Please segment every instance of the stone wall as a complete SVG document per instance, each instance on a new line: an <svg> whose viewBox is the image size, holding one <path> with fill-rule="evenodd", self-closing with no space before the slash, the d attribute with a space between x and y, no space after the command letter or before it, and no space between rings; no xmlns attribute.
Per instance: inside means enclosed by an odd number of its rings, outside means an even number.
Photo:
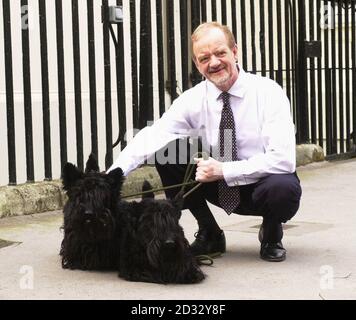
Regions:
<svg viewBox="0 0 356 320"><path fill-rule="evenodd" d="M48 181L21 185L0 187L0 218L4 217L20 215L26 215L57 210L61 210L66 200L66 196L62 188L61 181L60 180L49 182ZM127 178L124 184L122 194L125 195L134 194L140 192L143 181L146 179L152 184L153 188L158 188L162 186L159 176L154 167L148 166L137 169L131 173ZM321 147L314 145L297 145L297 166L305 165L310 163L324 160L324 154Z"/></svg>

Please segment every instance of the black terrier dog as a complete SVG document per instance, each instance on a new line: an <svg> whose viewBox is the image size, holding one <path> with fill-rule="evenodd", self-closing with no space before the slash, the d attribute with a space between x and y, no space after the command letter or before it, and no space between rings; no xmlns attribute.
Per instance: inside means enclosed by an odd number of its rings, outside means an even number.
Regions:
<svg viewBox="0 0 356 320"><path fill-rule="evenodd" d="M143 197L142 202L130 202L122 213L123 226L120 243L120 255L119 276L130 281L138 281L158 283L196 283L202 281L205 277L198 264L196 258L191 254L189 243L185 237L182 227L179 224L183 199L179 194L175 200L155 200L152 193ZM143 191L151 189L150 183L144 182Z"/></svg>
<svg viewBox="0 0 356 320"><path fill-rule="evenodd" d="M85 174L71 163L67 163L63 168L62 177L63 186L68 196L68 200L63 209L64 217L64 238L61 244L60 254L62 258L62 268L89 270L118 270L119 252L120 219L119 214L120 191L123 183L123 171L119 168L114 170L108 174L100 173L96 158L92 153L86 164Z"/></svg>
<svg viewBox="0 0 356 320"><path fill-rule="evenodd" d="M205 277L198 265L196 258L191 254L189 244L179 223L183 200L181 196L174 200L155 200L153 193L146 194L141 201L122 201L120 193L124 179L122 170L118 168L107 174L99 172L99 168L94 155L90 155L84 173L70 163L66 164L63 170L62 177L63 186L67 193L68 200L64 207L64 238L62 242L60 252L63 268L87 270L119 270L119 276L127 280L160 283L196 283L202 281ZM150 183L144 182L143 191L151 190Z"/></svg>

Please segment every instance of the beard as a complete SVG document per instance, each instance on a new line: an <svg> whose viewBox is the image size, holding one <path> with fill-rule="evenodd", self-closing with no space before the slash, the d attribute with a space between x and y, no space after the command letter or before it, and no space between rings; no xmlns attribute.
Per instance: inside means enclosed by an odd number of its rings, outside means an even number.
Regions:
<svg viewBox="0 0 356 320"><path fill-rule="evenodd" d="M228 83L231 78L229 74L225 74L227 75L224 75L218 78L212 78L212 82L217 86L222 86Z"/></svg>
<svg viewBox="0 0 356 320"><path fill-rule="evenodd" d="M210 81L215 84L218 88L223 87L228 84L231 79L231 77L229 73L224 69L225 70L224 74L217 76L216 77L213 73L209 78Z"/></svg>

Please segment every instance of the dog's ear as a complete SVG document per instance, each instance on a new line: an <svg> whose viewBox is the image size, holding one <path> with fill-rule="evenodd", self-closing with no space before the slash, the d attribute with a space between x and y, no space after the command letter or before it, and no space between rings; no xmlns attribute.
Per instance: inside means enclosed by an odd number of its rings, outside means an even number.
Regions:
<svg viewBox="0 0 356 320"><path fill-rule="evenodd" d="M152 187L150 183L146 180L144 180L144 182L142 186L142 192L146 192L146 193L142 195L142 199L144 199L149 198L154 199L154 194L153 192L147 192L153 189L152 188Z"/></svg>
<svg viewBox="0 0 356 320"><path fill-rule="evenodd" d="M67 163L63 168L62 173L62 182L64 190L69 191L74 185L78 179L82 178L82 172L75 166L71 163Z"/></svg>
<svg viewBox="0 0 356 320"><path fill-rule="evenodd" d="M107 177L110 179L110 183L113 189L120 190L124 182L124 177L123 172L121 168L116 168L108 173Z"/></svg>
<svg viewBox="0 0 356 320"><path fill-rule="evenodd" d="M94 153L91 153L89 156L88 160L87 160L85 169L85 173L94 172L99 172L99 168L97 159Z"/></svg>

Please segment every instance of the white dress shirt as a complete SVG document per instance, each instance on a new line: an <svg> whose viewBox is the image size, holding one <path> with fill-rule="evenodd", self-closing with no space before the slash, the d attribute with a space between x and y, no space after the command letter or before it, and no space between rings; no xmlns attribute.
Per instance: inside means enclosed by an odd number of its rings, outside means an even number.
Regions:
<svg viewBox="0 0 356 320"><path fill-rule="evenodd" d="M238 155L239 161L223 162L223 172L224 178L229 186L244 185L254 183L266 175L273 174L294 173L296 166L295 130L290 110L290 103L285 93L277 83L267 78L247 73L239 66L239 77L229 91L230 97L230 104L234 115ZM218 145L219 127L223 103L220 97L221 92L211 81L205 80L185 92L175 100L167 112L151 126L142 129L119 155L109 170L119 167L123 170L125 175L136 168L157 151L172 141L187 136L201 136L203 144L214 147Z"/></svg>

